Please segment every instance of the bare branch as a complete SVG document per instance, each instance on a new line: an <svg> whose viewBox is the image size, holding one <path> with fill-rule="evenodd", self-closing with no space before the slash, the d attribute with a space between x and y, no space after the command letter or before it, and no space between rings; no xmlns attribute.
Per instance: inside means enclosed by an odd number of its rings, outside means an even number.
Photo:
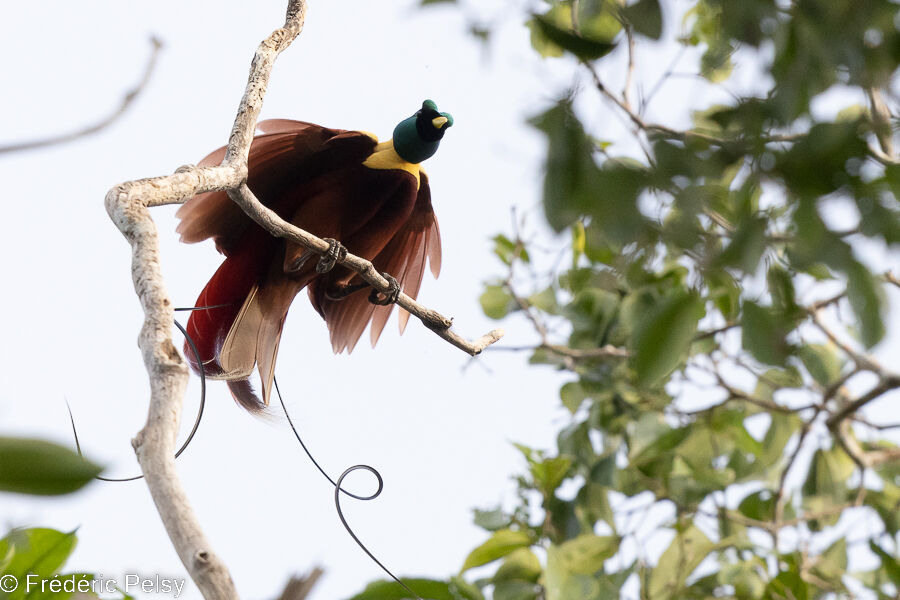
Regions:
<svg viewBox="0 0 900 600"><path fill-rule="evenodd" d="M292 576L286 584L284 589L277 600L306 600L311 591L324 572L321 568L315 566L308 574L301 576Z"/></svg>
<svg viewBox="0 0 900 600"><path fill-rule="evenodd" d="M120 184L109 191L105 201L107 213L132 246L132 280L146 316L138 340L150 379L151 395L147 422L132 442L146 482L166 530L180 559L205 598L224 600L237 599L238 595L227 567L213 552L190 505L175 468L173 453L183 405L183 396L188 377L187 367L172 341L171 334L174 311L161 272L157 231L147 207L183 201L201 192L238 186L246 179L246 159L242 165L232 163L219 167L186 167L172 175ZM284 27L276 31L261 44L253 63L245 95L239 108L228 156L246 157L272 64L275 58L299 33L303 26L306 4L304 0L290 0ZM238 130L244 130L244 135L234 135Z"/></svg>
<svg viewBox="0 0 900 600"><path fill-rule="evenodd" d="M152 51L140 80L136 86L125 95L116 110L98 122L75 131L60 135L42 139L16 143L0 147L0 154L38 149L70 142L99 132L113 124L127 111L146 86L150 79L157 63L158 55L162 47L161 41L155 37L151 37Z"/></svg>

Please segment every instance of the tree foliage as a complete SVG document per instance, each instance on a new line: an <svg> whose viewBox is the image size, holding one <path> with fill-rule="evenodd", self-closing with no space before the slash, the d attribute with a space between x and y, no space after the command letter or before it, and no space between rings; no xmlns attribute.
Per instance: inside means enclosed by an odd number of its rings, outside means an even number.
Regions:
<svg viewBox="0 0 900 600"><path fill-rule="evenodd" d="M559 396L571 416L551 452L522 447L524 471L518 475L519 503L475 513L488 538L464 559L459 576L443 584L437 597L505 600L638 598L760 598L895 597L899 589L900 449L883 437L894 423L872 423L865 409L900 386L900 376L870 354L886 334L889 312L886 288L900 283L881 261L900 244L900 162L893 149L892 79L900 63L900 6L887 0L697 1L688 6L651 0L548 0L538 13L525 16L535 52L566 65L588 82L529 120L547 141L543 199L545 220L568 244L565 269L540 263L538 249L521 231L495 237L495 252L507 272L488 285L481 299L485 314L497 320L520 314L537 335L530 362L554 367L570 375ZM705 104L702 95L682 99L694 118L689 128L648 121L646 101L633 102L632 71L641 72L635 48L671 39L694 51L696 76L715 86L728 81L736 64L759 69L758 88L718 104ZM633 127L634 139L600 142L582 111L598 98ZM601 74L616 58L627 67L624 94L613 93ZM370 600L407 597L389 585L356 597Z"/></svg>

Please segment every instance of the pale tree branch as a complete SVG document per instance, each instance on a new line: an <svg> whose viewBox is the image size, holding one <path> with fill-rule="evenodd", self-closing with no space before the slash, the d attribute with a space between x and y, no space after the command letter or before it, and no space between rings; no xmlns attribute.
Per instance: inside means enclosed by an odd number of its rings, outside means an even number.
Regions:
<svg viewBox="0 0 900 600"><path fill-rule="evenodd" d="M175 314L161 272L157 230L147 207L186 200L199 192L238 186L246 179L246 160L243 165L181 169L173 175L129 182L114 187L106 196L106 208L111 218L132 246L132 280L146 317L138 341L150 379L151 395L147 422L133 442L138 461L164 526L181 561L205 598L220 600L238 599L237 591L226 566L213 551L201 528L178 477L173 457L189 370L170 337ZM276 31L261 44L254 61L245 96L238 111L235 128L244 127L249 131L244 140L232 135L231 155L246 156L268 79L268 72L275 57L299 34L303 24L306 6L304 0L291 0L284 28ZM271 55L268 60L258 60L261 55Z"/></svg>
<svg viewBox="0 0 900 600"><path fill-rule="evenodd" d="M15 143L7 145L0 145L0 154L39 149L66 143L97 133L107 128L120 118L127 111L147 85L155 69L159 53L162 47L162 43L157 37L151 37L150 41L152 47L151 54L144 69L141 79L135 87L125 94L119 105L113 112L97 122L72 132L41 139Z"/></svg>
<svg viewBox="0 0 900 600"><path fill-rule="evenodd" d="M326 242L286 223L260 204L246 185L248 169L247 158L273 63L279 54L300 34L305 18L306 0L289 0L285 23L260 44L253 59L246 89L239 105L223 164L209 167L184 166L171 175L132 181L115 186L106 195L105 203L108 214L132 246L132 277L145 317L139 338L139 345L150 380L151 394L147 422L133 441L136 455L152 497L175 550L204 597L219 600L237 599L238 595L227 567L212 551L178 477L173 457L189 370L171 338L174 310L162 277L157 229L148 211L150 207L183 202L200 193L225 189L252 217L272 234L302 244L318 254L324 253L328 246ZM399 304L452 344L474 355L503 335L497 329L471 342L450 331L451 320L401 294ZM358 272L379 291L388 291L389 284L368 261L349 254L337 261Z"/></svg>

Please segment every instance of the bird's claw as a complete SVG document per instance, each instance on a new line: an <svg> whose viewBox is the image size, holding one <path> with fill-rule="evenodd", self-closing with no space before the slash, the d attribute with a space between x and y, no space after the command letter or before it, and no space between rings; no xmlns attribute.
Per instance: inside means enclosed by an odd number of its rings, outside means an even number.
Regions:
<svg viewBox="0 0 900 600"><path fill-rule="evenodd" d="M374 289L371 291L368 299L370 303L381 306L384 306L396 303L398 301L401 290L400 285L396 278L387 273L380 273L389 283L389 287L388 291L383 293L384 298L379 298L380 292Z"/></svg>
<svg viewBox="0 0 900 600"><path fill-rule="evenodd" d="M331 238L323 238L324 241L328 242L329 246L328 250L320 256L315 269L317 273L325 273L331 271L334 267L337 261L342 260L346 257L348 252L346 248L337 241Z"/></svg>

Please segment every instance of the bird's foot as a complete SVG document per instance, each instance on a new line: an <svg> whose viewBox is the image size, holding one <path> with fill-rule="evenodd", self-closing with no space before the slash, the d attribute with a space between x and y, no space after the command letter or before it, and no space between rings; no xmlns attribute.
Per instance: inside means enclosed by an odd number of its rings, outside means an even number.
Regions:
<svg viewBox="0 0 900 600"><path fill-rule="evenodd" d="M384 298L379 298L379 296L383 294L377 290L373 289L370 294L368 299L370 303L382 306L384 306L396 303L399 298L401 290L399 282L391 275L387 273L380 273L384 278L388 280L389 284L389 288L387 292L383 293Z"/></svg>
<svg viewBox="0 0 900 600"><path fill-rule="evenodd" d="M316 272L321 274L331 271L334 267L337 261L342 260L346 257L348 252L346 248L337 241L331 238L323 238L324 241L328 242L329 246L328 250L320 257L316 265Z"/></svg>

